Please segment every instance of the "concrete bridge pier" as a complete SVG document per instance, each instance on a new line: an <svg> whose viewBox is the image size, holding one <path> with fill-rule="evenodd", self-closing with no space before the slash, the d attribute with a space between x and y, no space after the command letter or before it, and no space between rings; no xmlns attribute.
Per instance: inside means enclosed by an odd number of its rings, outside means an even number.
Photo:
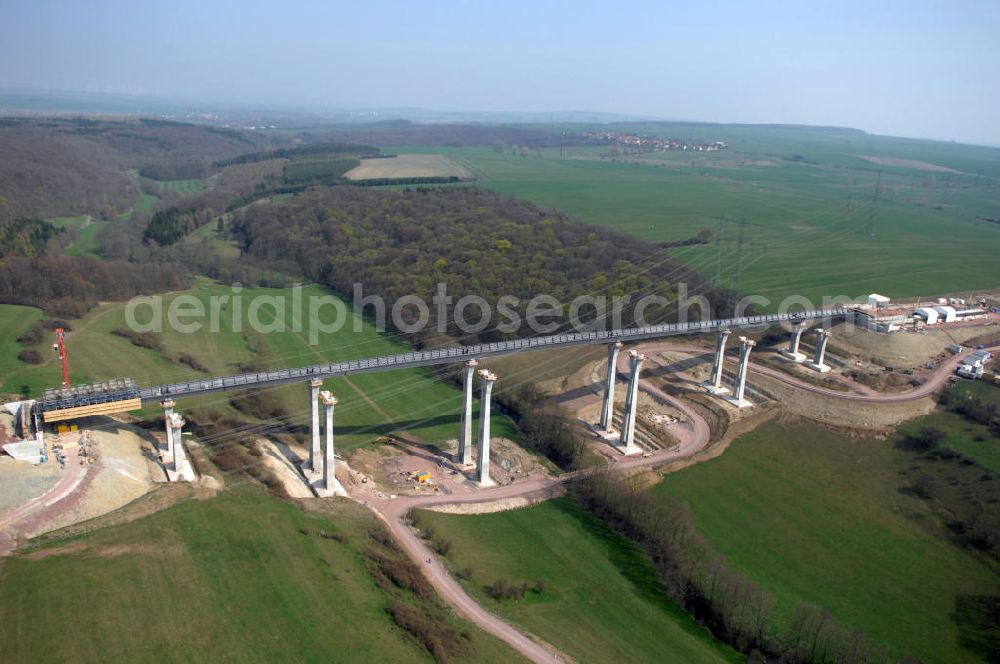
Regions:
<svg viewBox="0 0 1000 664"><path fill-rule="evenodd" d="M739 361L739 365L735 381L733 387L733 396L725 399L739 408L743 408L752 406L751 402L747 401L744 397L750 355L752 348L757 344L753 341L745 337L739 337L739 344L740 354Z"/></svg>
<svg viewBox="0 0 1000 664"><path fill-rule="evenodd" d="M174 414L175 401L171 399L166 399L160 402L164 410L166 437L166 452L164 458L168 457L173 458L173 430L171 424L171 420Z"/></svg>
<svg viewBox="0 0 1000 664"><path fill-rule="evenodd" d="M172 466L173 478L168 471L168 478L175 482L180 481L194 481L196 476L184 449L182 435L183 426L187 423L180 416L175 413L171 413L169 421L169 425L173 442L173 462Z"/></svg>
<svg viewBox="0 0 1000 664"><path fill-rule="evenodd" d="M322 456L320 438L319 409L319 392L322 385L322 379L314 378L309 381L310 396L311 430L310 455L308 461L303 465L303 469L310 482L322 475Z"/></svg>
<svg viewBox="0 0 1000 664"><path fill-rule="evenodd" d="M495 484L490 477L490 435L491 395L494 382L497 378L495 374L488 370L483 369L478 371L482 385L479 436L477 450L477 482L480 487L487 487Z"/></svg>
<svg viewBox="0 0 1000 664"><path fill-rule="evenodd" d="M622 342L616 342L608 345L608 355L607 374L605 383L604 396L601 413L600 426L606 433L611 434L613 430L614 395L617 371L617 360L622 346Z"/></svg>
<svg viewBox="0 0 1000 664"><path fill-rule="evenodd" d="M328 391L321 391L320 396L325 407L325 425L324 429L325 439L323 475L323 485L322 490L317 489L317 493L321 496L347 496L346 492L336 478L335 471L335 458L334 445L333 422L334 407L338 402L337 398Z"/></svg>
<svg viewBox="0 0 1000 664"><path fill-rule="evenodd" d="M805 329L805 325L800 323L794 323L789 345L789 349L781 350L780 352L782 356L794 362L801 363L808 357L803 353L799 352L800 339L802 334Z"/></svg>
<svg viewBox="0 0 1000 664"><path fill-rule="evenodd" d="M478 362L474 359L469 359L464 366L463 397L463 407L460 428L456 461L466 466L471 465L472 461L472 439L473 419L472 415L473 393L473 383L474 375Z"/></svg>
<svg viewBox="0 0 1000 664"><path fill-rule="evenodd" d="M705 383L708 392L716 395L728 393L730 390L722 385L723 372L725 349L728 337L732 334L730 330L720 330L717 334L717 341L710 380Z"/></svg>
<svg viewBox="0 0 1000 664"><path fill-rule="evenodd" d="M815 355L813 360L804 365L818 372L822 373L829 372L831 368L824 363L826 347L830 337L830 331L819 328L816 331L817 334L815 348Z"/></svg>
<svg viewBox="0 0 1000 664"><path fill-rule="evenodd" d="M633 455L641 452L640 448L634 444L635 423L637 412L639 377L642 363L646 359L644 355L633 349L629 351L630 359L630 377L621 431L620 442L617 450L626 455Z"/></svg>

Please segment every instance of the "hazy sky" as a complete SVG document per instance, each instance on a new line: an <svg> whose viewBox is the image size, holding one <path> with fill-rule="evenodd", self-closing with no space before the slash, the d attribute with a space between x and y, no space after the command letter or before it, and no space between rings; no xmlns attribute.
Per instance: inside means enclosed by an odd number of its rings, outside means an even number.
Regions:
<svg viewBox="0 0 1000 664"><path fill-rule="evenodd" d="M879 133L1000 144L1000 0L935 2L863 0L761 2L753 0L726 2L559 2L507 0L476 2L426 0L329 2L228 0L108 1L0 0L0 87L30 87L161 95L185 100L335 108L411 106L447 110L592 110L654 115L673 119L846 125Z"/></svg>

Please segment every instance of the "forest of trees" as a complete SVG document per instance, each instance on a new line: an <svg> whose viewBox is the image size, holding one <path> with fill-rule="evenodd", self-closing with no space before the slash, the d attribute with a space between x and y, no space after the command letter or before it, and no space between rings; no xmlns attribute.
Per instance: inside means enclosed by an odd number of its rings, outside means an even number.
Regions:
<svg viewBox="0 0 1000 664"><path fill-rule="evenodd" d="M144 239L153 240L159 244L164 246L173 244L211 219L212 215L211 211L202 209L196 210L184 211L177 207L172 207L156 212L152 217L144 232Z"/></svg>
<svg viewBox="0 0 1000 664"><path fill-rule="evenodd" d="M9 256L33 257L42 255L46 252L48 241L59 233L58 229L48 222L36 219L22 219L5 221L0 218L0 259Z"/></svg>
<svg viewBox="0 0 1000 664"><path fill-rule="evenodd" d="M145 176L160 179L182 179L205 176L213 160L237 155L262 148L272 148L275 141L291 139L238 132L219 128L154 120L118 121L77 118L42 119L1 118L0 127L0 221L24 218L45 218L86 214L98 215L109 207L119 210L129 209L140 194L138 184L124 173L129 169L136 169Z"/></svg>
<svg viewBox="0 0 1000 664"><path fill-rule="evenodd" d="M184 266L174 263L139 264L122 261L104 261L87 256L9 257L0 260L0 302L36 306L51 315L75 318L82 316L99 301L109 300L122 301L141 294L149 294L188 287L190 283L189 273Z"/></svg>
<svg viewBox="0 0 1000 664"><path fill-rule="evenodd" d="M247 153L231 158L218 160L213 164L217 168L277 159L292 159L298 157L328 154L352 154L368 156L377 156L381 151L374 146L354 143L346 143L334 141L323 141L299 146Z"/></svg>
<svg viewBox="0 0 1000 664"><path fill-rule="evenodd" d="M608 229L587 225L520 200L475 188L422 188L391 191L352 187L315 189L278 204L258 204L236 213L230 228L247 257L273 262L286 261L308 277L350 297L355 283L361 284L366 294L379 294L390 304L405 295L415 295L430 304L438 283L446 284L450 296L478 295L494 306L503 294L519 298L521 304L511 307L524 318L527 301L543 293L565 304L581 295L638 297L654 294L676 302L678 282L686 282L690 291L705 294L714 305L728 300L695 273L650 244ZM523 335L525 331L503 335L490 328L466 338L450 319L446 333L456 338L488 340ZM675 309L669 306L648 308L644 313L648 322L669 319ZM556 321L565 324L569 313L563 308ZM628 308L622 323L630 324Z"/></svg>

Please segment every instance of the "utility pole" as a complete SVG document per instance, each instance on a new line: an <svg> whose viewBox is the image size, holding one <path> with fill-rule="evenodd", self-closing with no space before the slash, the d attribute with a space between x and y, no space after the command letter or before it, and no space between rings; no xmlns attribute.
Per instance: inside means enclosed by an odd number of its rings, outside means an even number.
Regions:
<svg viewBox="0 0 1000 664"><path fill-rule="evenodd" d="M880 189L881 171L879 170L878 172L876 185L872 205L870 209L867 228L867 232L870 237L874 237L874 216L880 193Z"/></svg>
<svg viewBox="0 0 1000 664"><path fill-rule="evenodd" d="M721 276L722 254L723 237L725 232L726 220L725 216L720 216L719 229L716 240L717 250L715 277L714 282L717 288L721 288Z"/></svg>
<svg viewBox="0 0 1000 664"><path fill-rule="evenodd" d="M746 220L744 216L740 221L739 232L737 243L737 265L733 293L734 302L733 303L733 315L735 315L736 303L741 291L741 287L743 266L743 257L745 242L745 234Z"/></svg>

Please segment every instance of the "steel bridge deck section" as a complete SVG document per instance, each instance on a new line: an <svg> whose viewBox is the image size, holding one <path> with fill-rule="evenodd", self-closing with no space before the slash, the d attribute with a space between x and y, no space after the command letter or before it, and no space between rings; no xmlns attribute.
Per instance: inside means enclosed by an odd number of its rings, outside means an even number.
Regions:
<svg viewBox="0 0 1000 664"><path fill-rule="evenodd" d="M684 323L675 323L620 330L571 333L468 346L421 351L271 371L246 373L225 377L187 381L139 389L141 400L150 400L194 396L208 393L273 386L316 378L324 378L408 368L441 365L470 359L504 355L517 352L609 343L617 341L631 342L677 335L710 333L725 329L744 329L765 328L779 323L843 317L851 313L848 308L836 308L793 313L765 315Z"/></svg>

